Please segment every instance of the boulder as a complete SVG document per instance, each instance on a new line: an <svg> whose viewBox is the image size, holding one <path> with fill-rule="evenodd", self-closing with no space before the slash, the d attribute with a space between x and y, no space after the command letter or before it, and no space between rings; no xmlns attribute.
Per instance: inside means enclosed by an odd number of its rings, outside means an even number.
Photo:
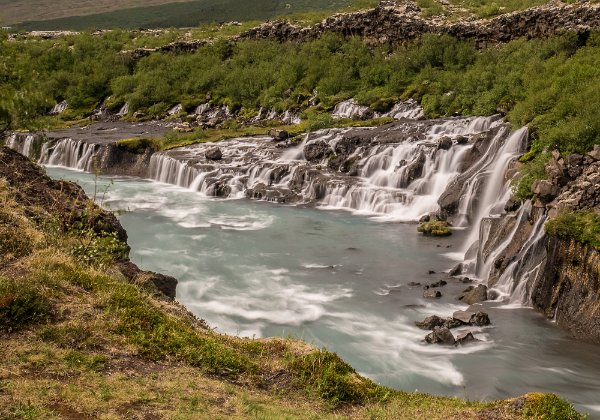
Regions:
<svg viewBox="0 0 600 420"><path fill-rule="evenodd" d="M442 287L448 284L447 283L445 280L441 280L437 282L435 282L430 284L429 287L434 288Z"/></svg>
<svg viewBox="0 0 600 420"><path fill-rule="evenodd" d="M470 305L488 300L487 291L487 286L481 284L475 287L472 286L464 290L462 295L458 298L465 303Z"/></svg>
<svg viewBox="0 0 600 420"><path fill-rule="evenodd" d="M309 143L304 147L304 155L306 160L312 162L317 162L329 156L333 153L331 149L328 144L321 140Z"/></svg>
<svg viewBox="0 0 600 420"><path fill-rule="evenodd" d="M552 182L548 180L536 180L532 186L532 192L543 202L548 203L554 199L558 195L559 191L559 187Z"/></svg>
<svg viewBox="0 0 600 420"><path fill-rule="evenodd" d="M446 320L436 315L433 315L426 318L422 321L416 321L415 324L417 327L426 330L432 330L436 327L440 327L445 325L444 324Z"/></svg>
<svg viewBox="0 0 600 420"><path fill-rule="evenodd" d="M425 341L430 344L455 345L456 341L454 337L448 328L442 327L437 327L425 337Z"/></svg>
<svg viewBox="0 0 600 420"><path fill-rule="evenodd" d="M418 224L417 231L424 234L426 236L432 236L437 237L448 236L452 234L448 223L444 221L428 221L430 222L425 222Z"/></svg>
<svg viewBox="0 0 600 420"><path fill-rule="evenodd" d="M272 129L267 133L273 138L274 141L280 142L278 141L283 141L289 138L289 134L286 130Z"/></svg>
<svg viewBox="0 0 600 420"><path fill-rule="evenodd" d="M453 319L457 320L465 324L475 326L486 326L491 324L489 317L487 313L481 311L477 312L471 311L457 311L453 313Z"/></svg>
<svg viewBox="0 0 600 420"><path fill-rule="evenodd" d="M463 273L463 265L462 263L458 263L457 265L452 268L449 272L449 275L452 276L457 276Z"/></svg>
<svg viewBox="0 0 600 420"><path fill-rule="evenodd" d="M444 320L443 326L449 329L461 327L461 326L465 325L463 322L457 319L451 317Z"/></svg>
<svg viewBox="0 0 600 420"><path fill-rule="evenodd" d="M221 159L222 157L222 152L220 148L218 147L212 147L208 149L207 149L205 153L205 157L206 159L216 161Z"/></svg>
<svg viewBox="0 0 600 420"><path fill-rule="evenodd" d="M588 152L587 156L591 157L594 161L596 161L600 160L600 145L595 145L592 151Z"/></svg>
<svg viewBox="0 0 600 420"><path fill-rule="evenodd" d="M447 150L451 148L453 144L452 139L448 137L443 137L438 141L437 148L439 150Z"/></svg>

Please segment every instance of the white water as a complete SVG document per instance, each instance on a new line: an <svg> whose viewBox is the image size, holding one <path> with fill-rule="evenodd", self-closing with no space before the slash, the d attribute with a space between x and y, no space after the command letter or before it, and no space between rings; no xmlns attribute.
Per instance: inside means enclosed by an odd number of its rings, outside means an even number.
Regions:
<svg viewBox="0 0 600 420"><path fill-rule="evenodd" d="M6 146L11 148L24 155L31 158L33 151L33 145L35 140L35 136L31 134L27 135L25 139L21 142L17 134L11 134L6 141Z"/></svg>
<svg viewBox="0 0 600 420"><path fill-rule="evenodd" d="M62 101L62 102L55 104L55 105L50 112L49 115L57 115L61 114L66 110L68 106L68 102L65 100Z"/></svg>
<svg viewBox="0 0 600 420"><path fill-rule="evenodd" d="M351 99L338 103L334 108L332 115L333 118L345 118L362 117L369 110L369 106L362 106L357 104L354 99Z"/></svg>

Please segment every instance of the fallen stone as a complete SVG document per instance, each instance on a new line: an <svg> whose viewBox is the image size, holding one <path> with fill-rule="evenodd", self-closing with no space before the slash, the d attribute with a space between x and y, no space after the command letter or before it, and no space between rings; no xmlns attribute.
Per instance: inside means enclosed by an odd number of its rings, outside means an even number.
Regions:
<svg viewBox="0 0 600 420"><path fill-rule="evenodd" d="M275 142L283 141L289 138L289 134L286 130L271 129L268 133L270 137L272 137Z"/></svg>
<svg viewBox="0 0 600 420"><path fill-rule="evenodd" d="M491 324L488 314L484 312L464 311L457 311L453 313L453 318L465 324L475 326L486 326Z"/></svg>
<svg viewBox="0 0 600 420"><path fill-rule="evenodd" d="M448 137L443 137L438 141L438 145L437 146L438 150L447 150L451 148L453 144L452 139Z"/></svg>
<svg viewBox="0 0 600 420"><path fill-rule="evenodd" d="M437 327L425 337L425 342L432 344L455 345L456 341L454 337L448 328L442 327Z"/></svg>
<svg viewBox="0 0 600 420"><path fill-rule="evenodd" d="M447 283L445 280L440 280L440 281L433 283L432 283L428 286L431 288L435 288L442 287L448 284Z"/></svg>
<svg viewBox="0 0 600 420"><path fill-rule="evenodd" d="M462 277L464 278L460 279L460 282L463 283L467 284L468 283L473 283L473 279L472 281L471 279L467 277Z"/></svg>

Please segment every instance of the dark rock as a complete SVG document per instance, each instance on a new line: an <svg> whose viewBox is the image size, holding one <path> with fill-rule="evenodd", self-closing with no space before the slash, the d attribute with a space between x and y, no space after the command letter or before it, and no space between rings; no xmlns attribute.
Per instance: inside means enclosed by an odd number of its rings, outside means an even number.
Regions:
<svg viewBox="0 0 600 420"><path fill-rule="evenodd" d="M594 145L594 147L592 151L588 152L587 156L589 156L594 161L599 161L600 159L600 145Z"/></svg>
<svg viewBox="0 0 600 420"><path fill-rule="evenodd" d="M445 280L441 280L437 282L435 282L430 284L429 287L434 288L442 287L448 284L447 283Z"/></svg>
<svg viewBox="0 0 600 420"><path fill-rule="evenodd" d="M465 325L463 322L457 319L453 318L446 318L448 319L444 320L443 326L449 329L461 327L461 326Z"/></svg>
<svg viewBox="0 0 600 420"><path fill-rule="evenodd" d="M460 145L464 145L468 144L469 139L468 138L463 136L459 136L456 140L457 144Z"/></svg>
<svg viewBox="0 0 600 420"><path fill-rule="evenodd" d="M451 148L453 144L452 139L448 137L442 137L438 142L437 149L440 150L447 150Z"/></svg>
<svg viewBox="0 0 600 420"><path fill-rule="evenodd" d="M425 337L425 341L431 344L454 345L456 342L454 337L448 328L442 327L437 327Z"/></svg>
<svg viewBox="0 0 600 420"><path fill-rule="evenodd" d="M476 287L470 287L464 291L462 295L458 298L465 303L471 305L475 303L486 301L488 299L487 292L487 286L481 284Z"/></svg>
<svg viewBox="0 0 600 420"><path fill-rule="evenodd" d="M480 311L476 313L472 316L470 321L470 325L477 326L486 326L491 324L488 314Z"/></svg>
<svg viewBox="0 0 600 420"><path fill-rule="evenodd" d="M472 283L474 281L468 277L464 277L460 279L460 282L464 284Z"/></svg>
<svg viewBox="0 0 600 420"><path fill-rule="evenodd" d="M424 166L426 162L426 155L422 152L409 164L408 164L404 170L402 178L401 186L405 187L409 185L416 179L421 177L423 173Z"/></svg>
<svg viewBox="0 0 600 420"><path fill-rule="evenodd" d="M431 216L428 214L423 216L419 219L419 223L423 223L428 222L431 220Z"/></svg>
<svg viewBox="0 0 600 420"><path fill-rule="evenodd" d="M433 299L440 298L442 297L442 293L440 291L432 290L426 290L423 292L423 296L424 298Z"/></svg>
<svg viewBox="0 0 600 420"><path fill-rule="evenodd" d="M456 276L460 275L463 271L463 265L462 263L458 263L457 265L450 270L449 275L452 276Z"/></svg>
<svg viewBox="0 0 600 420"><path fill-rule="evenodd" d="M305 159L311 162L315 162L320 161L329 156L333 153L331 149L328 144L323 141L319 140L308 144L304 147L304 153Z"/></svg>
<svg viewBox="0 0 600 420"><path fill-rule="evenodd" d="M435 274L437 273L433 270L429 270L428 273L430 275Z"/></svg>
<svg viewBox="0 0 600 420"><path fill-rule="evenodd" d="M273 138L273 140L278 142L283 141L289 138L289 134L286 130L272 129L270 129L268 134Z"/></svg>
<svg viewBox="0 0 600 420"><path fill-rule="evenodd" d="M217 161L221 159L222 157L222 152L220 148L218 147L212 147L208 149L207 149L205 153L205 158L209 160Z"/></svg>
<svg viewBox="0 0 600 420"><path fill-rule="evenodd" d="M456 340L456 344L464 345L470 343L479 341L481 341L476 339L470 331L466 331L457 335Z"/></svg>
<svg viewBox="0 0 600 420"><path fill-rule="evenodd" d="M409 282L408 285L410 287L416 287L421 286L421 283L417 282Z"/></svg>
<svg viewBox="0 0 600 420"><path fill-rule="evenodd" d="M417 327L426 330L432 330L436 327L440 327L444 325L445 320L437 315L433 315L426 318L422 321L416 321L415 324Z"/></svg>
<svg viewBox="0 0 600 420"><path fill-rule="evenodd" d="M559 191L559 187L551 181L547 180L536 180L532 186L532 192L542 201L547 203L551 201L558 195Z"/></svg>

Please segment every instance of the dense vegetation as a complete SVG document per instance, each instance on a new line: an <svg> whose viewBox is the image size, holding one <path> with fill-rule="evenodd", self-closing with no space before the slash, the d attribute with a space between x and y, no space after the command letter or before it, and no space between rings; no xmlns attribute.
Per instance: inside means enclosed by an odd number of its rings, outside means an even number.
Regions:
<svg viewBox="0 0 600 420"><path fill-rule="evenodd" d="M569 34L545 40L515 41L505 45L478 51L470 44L445 36L428 36L403 46L370 49L358 39L346 39L333 35L299 45L266 41L246 41L233 45L225 41L203 47L193 54L156 53L135 62L120 50L133 45L133 33L113 32L100 37L81 35L57 41L2 41L0 72L0 121L12 129L49 123L40 119L58 100L67 99L71 109L63 119L83 116L110 95L109 104L115 109L128 102L130 113L141 110L148 116L159 116L175 103L182 103L186 112L207 100L239 109L250 115L260 108L303 110L308 117L330 109L337 101L352 97L377 109L386 109L397 99L418 98L429 116L454 115L485 115L503 111L516 126L529 124L535 140L534 150L541 152L554 147L564 152L585 151L599 141L600 125L596 110L600 104L600 35L593 32L588 39ZM309 100L316 91L318 106L309 108ZM528 157L535 160L536 152Z"/></svg>

